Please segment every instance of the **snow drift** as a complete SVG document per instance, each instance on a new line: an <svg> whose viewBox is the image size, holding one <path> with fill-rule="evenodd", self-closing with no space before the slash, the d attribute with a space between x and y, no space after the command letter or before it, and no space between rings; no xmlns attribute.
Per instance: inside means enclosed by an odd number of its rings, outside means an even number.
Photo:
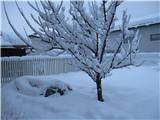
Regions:
<svg viewBox="0 0 160 120"><path fill-rule="evenodd" d="M30 76L21 78L22 81L18 81L9 83L3 86L2 91L2 120L10 119L14 120L21 119L67 119L100 119L104 120L109 119L144 119L157 120L159 117L159 76L160 72L159 65L144 65L146 66L124 68L116 70L113 70L112 75L102 81L103 83L103 93L105 101L102 103L97 101L95 97L96 95L96 87L94 82L91 82L91 78L83 72L75 72L56 75L50 76L40 76L36 77ZM59 79L72 86L73 91L63 96L43 97L45 96L22 94L17 90L16 85L20 87L27 87L29 83L24 79L28 78L35 80L37 80L36 84L40 86L52 84L54 83L53 80ZM27 89L27 94L31 89ZM37 94L40 92L34 92Z"/></svg>
<svg viewBox="0 0 160 120"><path fill-rule="evenodd" d="M18 92L20 92L22 94L32 96L38 96L42 95L45 96L45 94L48 88L54 88L52 89L56 88L55 89L57 88L60 92L60 90L63 91L65 92L63 93L68 93L68 91L72 90L70 86L63 82L59 80L53 79L55 80L48 80L38 79L35 77L33 77L29 76L31 77L23 76L25 77L20 77L14 81L13 81Z"/></svg>

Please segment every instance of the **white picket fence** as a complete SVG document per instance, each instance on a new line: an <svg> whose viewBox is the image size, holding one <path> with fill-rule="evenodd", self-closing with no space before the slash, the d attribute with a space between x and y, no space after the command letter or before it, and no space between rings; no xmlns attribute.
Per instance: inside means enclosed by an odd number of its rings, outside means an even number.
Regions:
<svg viewBox="0 0 160 120"><path fill-rule="evenodd" d="M30 57L26 56L27 57L2 57L1 60L1 83L5 83L10 81L14 79L15 78L25 75L49 75L63 73L74 71L78 71L78 69L67 63L72 63L70 62L74 61L74 58L70 56L56 57L38 56L34 56ZM140 55L139 53L136 59L138 61L142 61L144 60L150 63L159 63L160 59L160 53L141 53Z"/></svg>
<svg viewBox="0 0 160 120"><path fill-rule="evenodd" d="M8 82L11 80L20 76L27 75L49 75L63 73L74 71L75 71L79 70L68 63L70 63L75 59L71 57L47 57L43 56L39 57L35 56L36 57L31 56L33 57L7 57L1 58L1 83Z"/></svg>

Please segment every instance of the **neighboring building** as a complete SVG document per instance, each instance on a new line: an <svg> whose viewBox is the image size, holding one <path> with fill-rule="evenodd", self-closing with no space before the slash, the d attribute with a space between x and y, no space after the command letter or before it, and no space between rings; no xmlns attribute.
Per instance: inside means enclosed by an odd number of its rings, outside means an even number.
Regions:
<svg viewBox="0 0 160 120"><path fill-rule="evenodd" d="M26 45L22 42L16 38L12 37L7 34L1 33L1 46L0 44L1 52L1 57L17 56L23 56L27 55L27 51L29 48L30 47Z"/></svg>
<svg viewBox="0 0 160 120"><path fill-rule="evenodd" d="M53 49L53 45L55 48L56 44L57 43L53 43L51 44L50 40L41 40L41 38L35 33L28 36L29 37L31 41L33 46L38 49L44 51L45 51Z"/></svg>
<svg viewBox="0 0 160 120"><path fill-rule="evenodd" d="M139 47L140 52L160 52L160 16L154 16L156 17L151 16L153 17L143 18L130 22L131 23L129 29L138 29L141 36ZM22 56L27 54L27 52L26 52L28 48L31 49L28 46L21 42L17 42L17 39L11 40L12 38L5 35L5 38L1 32L2 39L3 38L1 42L1 56ZM35 34L34 34L27 36L31 39L33 46L40 48L41 50L45 50L49 48L52 48L51 44L50 44L47 42L42 42L38 39L41 39ZM114 41L119 39L120 31L119 27L116 27L111 33L110 37L111 45L111 46L116 42ZM109 52L113 52L113 48L112 47L108 49ZM16 43L12 44L14 43L10 43L14 41ZM39 53L34 52L37 54ZM8 42L9 41L11 42Z"/></svg>
<svg viewBox="0 0 160 120"><path fill-rule="evenodd" d="M138 29L141 36L140 42L139 45L140 52L160 52L160 16L156 16L158 17L142 18L139 20L137 20L133 22L131 22L130 27L130 29ZM110 37L112 40L113 41L118 38L119 38L120 29L117 27L118 28L114 29L110 36Z"/></svg>
<svg viewBox="0 0 160 120"><path fill-rule="evenodd" d="M1 57L17 56L23 56L27 55L26 49L27 51L28 47L29 46L23 45L15 45L13 46L1 46Z"/></svg>
<svg viewBox="0 0 160 120"><path fill-rule="evenodd" d="M35 33L28 36L29 37L31 41L33 46L38 49L43 51L44 49L44 51L48 49L45 48L52 48L51 44L48 43L50 42L41 41L39 36Z"/></svg>
<svg viewBox="0 0 160 120"><path fill-rule="evenodd" d="M140 19L133 20L130 22L129 29L135 30L133 29L138 29L141 36L139 46L139 51L142 52L160 52L160 16L152 16L148 17L143 17ZM34 34L32 35L29 36L29 37L32 41L33 45L35 45L35 48L38 44L38 47L43 49L47 48L51 48L52 47L49 43L45 42L40 42L39 37ZM110 37L111 45L110 43L111 48L108 48L107 51L109 52L113 52L113 48L112 47L115 42L115 40L119 40L120 30L117 24L115 28L111 33Z"/></svg>

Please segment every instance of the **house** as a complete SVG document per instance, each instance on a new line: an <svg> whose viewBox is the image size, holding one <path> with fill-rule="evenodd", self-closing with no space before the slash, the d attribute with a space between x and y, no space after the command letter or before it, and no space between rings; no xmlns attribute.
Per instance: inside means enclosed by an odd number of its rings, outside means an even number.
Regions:
<svg viewBox="0 0 160 120"><path fill-rule="evenodd" d="M129 29L136 30L134 29L138 29L141 36L140 40L139 47L140 52L160 52L160 16L149 16L151 17L147 17L139 19L133 20L129 23L132 23L129 25ZM114 40L115 40L120 37L119 36L120 30L118 26L112 31L112 32L110 36L111 41L114 42Z"/></svg>
<svg viewBox="0 0 160 120"><path fill-rule="evenodd" d="M139 19L132 20L130 23L131 23L128 28L133 30L138 29L141 36L140 40L139 47L140 52L160 52L160 16L150 16L148 17L142 17ZM28 36L31 40L33 45L36 47L41 48L43 50L51 49L52 47L52 45L47 42L43 42L39 40L41 38L35 34L33 34ZM13 47L11 51L11 47L10 48L11 52L12 51L18 51L14 53L13 54L22 56L27 54L24 52L28 46L23 45L25 44L20 44L20 46L16 46L13 50ZM120 28L119 30L118 24L113 31L111 33L110 37L112 44L119 38ZM9 47L4 46L0 47L3 48L2 51L2 55L7 55L7 56L12 54L12 53L8 53L7 50ZM108 50L109 52L113 52L113 48L109 48ZM22 52L19 52L20 51Z"/></svg>
<svg viewBox="0 0 160 120"><path fill-rule="evenodd" d="M39 48L37 49L44 51L51 50L54 48L52 47L58 45L56 43L52 43L52 45L49 39L47 40L41 40L41 38L35 33L33 34L32 34L28 36L31 41L33 46L36 48Z"/></svg>
<svg viewBox="0 0 160 120"><path fill-rule="evenodd" d="M0 44L1 52L1 57L17 56L23 56L27 55L27 50L31 48L27 45L26 45L22 42L16 38L12 36L12 37L9 35L4 33L2 34L1 32L1 46Z"/></svg>
<svg viewBox="0 0 160 120"><path fill-rule="evenodd" d="M43 51L44 49L44 51L47 50L46 48L50 48L49 49L52 48L51 44L48 43L50 42L41 41L39 36L35 33L33 34L32 34L28 36L32 43L32 44L34 47L39 49Z"/></svg>
<svg viewBox="0 0 160 120"><path fill-rule="evenodd" d="M2 45L1 48L1 57L17 56L23 56L27 55L27 52L26 52L29 47L25 45L15 45L11 46L7 45L7 46Z"/></svg>
<svg viewBox="0 0 160 120"><path fill-rule="evenodd" d="M141 36L140 38L139 49L140 52L160 52L160 16L150 16L146 17L142 17L138 19L134 19L130 22L129 29L134 30L138 29ZM109 37L110 37L111 44L110 42L111 47L107 48L108 53L109 52L113 52L113 48L112 47L115 42L115 40L118 40L119 38L120 33L120 29L119 27L120 23L117 23L116 27L114 28ZM46 48L50 48L52 47L49 43L45 42L40 42L40 38L33 34L28 37L32 39L32 43L36 45L38 44L39 47L44 49Z"/></svg>

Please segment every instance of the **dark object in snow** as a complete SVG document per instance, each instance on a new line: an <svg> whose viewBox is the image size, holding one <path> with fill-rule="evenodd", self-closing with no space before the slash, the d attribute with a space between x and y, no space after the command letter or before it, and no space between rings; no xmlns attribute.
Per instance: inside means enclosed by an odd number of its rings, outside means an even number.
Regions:
<svg viewBox="0 0 160 120"><path fill-rule="evenodd" d="M61 96L65 94L66 92L67 94L67 91L71 91L72 89L68 86L67 85L67 90L66 89L62 89L57 87L50 86L52 87L47 88L46 92L45 93L45 97L47 97L56 93L60 94Z"/></svg>
<svg viewBox="0 0 160 120"><path fill-rule="evenodd" d="M25 56L26 54L26 52L27 46L16 46L18 47L14 46L16 47L1 46L1 56L3 57L16 56Z"/></svg>

